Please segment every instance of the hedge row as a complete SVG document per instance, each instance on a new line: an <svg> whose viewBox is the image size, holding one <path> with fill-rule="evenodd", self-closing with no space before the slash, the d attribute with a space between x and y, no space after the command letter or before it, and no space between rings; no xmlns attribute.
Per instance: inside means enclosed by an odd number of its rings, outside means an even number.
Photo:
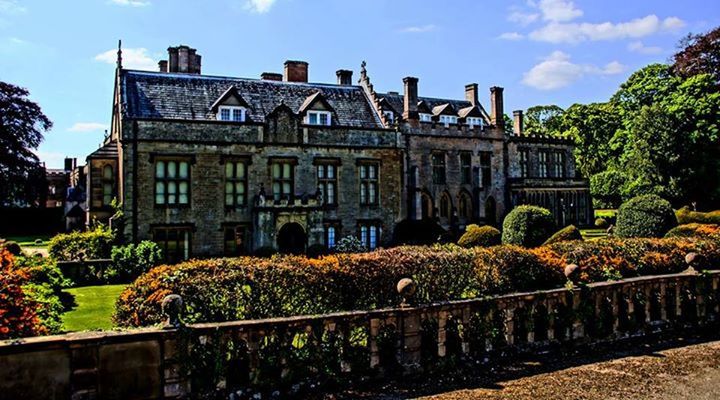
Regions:
<svg viewBox="0 0 720 400"><path fill-rule="evenodd" d="M709 212L701 212L693 211L687 206L676 211L676 216L679 224L688 224L692 223L709 224L720 224L720 210L713 211Z"/></svg>
<svg viewBox="0 0 720 400"><path fill-rule="evenodd" d="M82 259L105 259L110 258L112 246L115 239L113 232L107 227L99 226L93 230L81 232L74 232L63 234L58 234L51 239L48 246L48 252L51 257L58 261L72 261Z"/></svg>
<svg viewBox="0 0 720 400"><path fill-rule="evenodd" d="M632 276L678 272L685 269L684 256L691 251L703 253L708 267L720 265L720 236L715 235L704 238L634 239L623 240L610 238L586 242L562 242L531 249L510 245L467 249L452 245L425 247L407 246L367 253L333 255L318 259L290 256L261 259L250 257L227 259L195 260L171 266L160 266L143 275L123 292L116 305L115 322L121 326L142 326L162 322L160 302L167 295L173 293L182 295L187 307L186 322L211 322L322 313L359 309L370 309L395 306L401 302L394 285L402 278L410 277L416 281L418 290L414 300L421 303L460 299L503 293L561 287L566 281L563 271L566 264L575 263L580 266L577 280L588 282Z"/></svg>

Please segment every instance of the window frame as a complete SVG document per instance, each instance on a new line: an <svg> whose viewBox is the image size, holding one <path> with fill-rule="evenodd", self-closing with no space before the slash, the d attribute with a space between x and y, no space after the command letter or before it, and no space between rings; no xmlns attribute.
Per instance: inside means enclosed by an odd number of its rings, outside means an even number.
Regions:
<svg viewBox="0 0 720 400"><path fill-rule="evenodd" d="M358 222L358 235L363 246L371 251L378 248L382 237L382 227L381 223L377 222L369 221Z"/></svg>
<svg viewBox="0 0 720 400"><path fill-rule="evenodd" d="M110 207L113 200L116 196L115 191L115 172L113 166L110 164L104 164L102 168L101 172L102 194L101 207ZM105 173L109 167L110 175L108 178ZM109 186L109 191L107 190Z"/></svg>
<svg viewBox="0 0 720 400"><path fill-rule="evenodd" d="M452 199L447 192L443 192L440 197L439 206L439 215L441 219L450 220L453 214L452 209L453 211L453 206Z"/></svg>
<svg viewBox="0 0 720 400"><path fill-rule="evenodd" d="M529 170L530 162L529 163L530 155L530 149L518 149L518 159L520 170L520 178L528 178L530 175L530 168Z"/></svg>
<svg viewBox="0 0 720 400"><path fill-rule="evenodd" d="M480 179L481 187L485 188L492 186L492 165L493 151L483 151L479 153L480 161L479 165L480 169ZM485 162L487 159L487 163Z"/></svg>
<svg viewBox="0 0 720 400"><path fill-rule="evenodd" d="M383 114L390 123L393 124L395 123L395 114L393 111L389 110L385 110L384 109Z"/></svg>
<svg viewBox="0 0 720 400"><path fill-rule="evenodd" d="M433 122L432 120L433 114L429 113L419 113L418 116L420 122Z"/></svg>
<svg viewBox="0 0 720 400"><path fill-rule="evenodd" d="M460 163L460 178L461 184L466 185L472 185L472 152L464 151L459 153ZM466 165L465 161L468 161Z"/></svg>
<svg viewBox="0 0 720 400"><path fill-rule="evenodd" d="M337 163L329 161L320 161L315 163L316 169L316 177L317 187L323 195L323 205L328 206L337 206L339 193L338 186L338 180L339 166ZM330 199L328 187L333 187L333 192L332 200ZM329 170L333 170L333 177L329 178Z"/></svg>
<svg viewBox="0 0 720 400"><path fill-rule="evenodd" d="M566 162L565 152L561 150L556 151L552 152L551 161L552 176L558 178L565 178L566 174L565 167Z"/></svg>
<svg viewBox="0 0 720 400"><path fill-rule="evenodd" d="M249 250L250 229L247 224L227 224L222 227L223 237L223 256L240 256L249 254ZM235 246L234 251L230 251L228 244L230 242L228 239L228 232L232 232L234 245ZM237 239L238 237L238 232L242 232L242 243L241 247L238 247Z"/></svg>
<svg viewBox="0 0 720 400"><path fill-rule="evenodd" d="M161 248L162 252L163 260L167 263L173 264L182 261L190 259L192 256L192 236L193 228L190 226L155 226L151 228L152 240L154 242ZM169 239L169 233L172 231L176 232L178 235L174 242L175 242L176 246L175 248L180 257L176 259L169 258L168 246L171 242ZM157 236L159 232L164 232L165 238L162 242ZM180 248L180 243L184 243L185 247L181 253L177 250ZM180 234L186 234L187 236L183 238Z"/></svg>
<svg viewBox="0 0 720 400"><path fill-rule="evenodd" d="M248 206L248 180L250 160L239 158L229 158L224 160L223 165L224 187L224 197L223 202L226 209L240 209ZM238 204L238 197L237 184L242 184L244 188L242 195L242 204ZM244 171L244 175L241 179L237 175L238 170L237 169L238 165L243 165ZM228 172L227 167L232 164L233 171L232 176L228 178ZM228 193L228 183L232 184L231 189L231 193ZM228 196L232 196L232 200L230 204L228 204Z"/></svg>
<svg viewBox="0 0 720 400"><path fill-rule="evenodd" d="M432 181L436 185L445 185L447 182L447 158L446 153L442 152L432 152L431 155ZM441 163L435 163L440 159Z"/></svg>
<svg viewBox="0 0 720 400"><path fill-rule="evenodd" d="M450 115L440 115L439 118L439 122L443 124L444 124L445 127L449 127L452 124L458 124L458 116Z"/></svg>
<svg viewBox="0 0 720 400"><path fill-rule="evenodd" d="M546 178L550 177L550 160L551 152L547 150L540 150L538 153L538 166L539 178Z"/></svg>
<svg viewBox="0 0 720 400"><path fill-rule="evenodd" d="M179 157L156 157L153 161L154 203L154 207L169 208L182 208L191 207L192 201L192 167L193 163L191 158ZM181 194L180 189L181 183L187 183L187 190L186 194L188 200L184 203L180 201ZM175 183L175 202L169 202L169 187L171 183ZM175 163L177 176L173 178L168 177L170 168L169 167L170 163ZM183 178L179 176L182 163L187 164L187 177ZM164 163L163 177L158 176L158 163ZM161 182L164 188L162 195L158 191L158 184ZM164 202L158 202L158 196L164 196Z"/></svg>
<svg viewBox="0 0 720 400"><path fill-rule="evenodd" d="M466 124L470 127L472 128L476 126L482 128L484 124L483 119L480 117L467 117L466 120Z"/></svg>
<svg viewBox="0 0 720 400"><path fill-rule="evenodd" d="M330 111L320 110L308 110L305 116L305 124L315 126L332 126L332 114ZM327 116L327 120L325 124L320 123L321 119L321 115ZM312 114L316 115L316 123L311 123L311 116Z"/></svg>
<svg viewBox="0 0 720 400"><path fill-rule="evenodd" d="M380 202L380 163L372 161L366 161L358 163L358 170L359 194L360 206L378 206ZM374 171L375 173L373 177L370 171ZM370 194L374 194L371 199Z"/></svg>
<svg viewBox="0 0 720 400"><path fill-rule="evenodd" d="M221 105L218 109L216 116L217 120L225 122L245 122L246 120L247 109L241 106L237 106ZM223 111L227 111L229 118L225 119L222 117ZM235 119L236 111L240 111L240 119Z"/></svg>
<svg viewBox="0 0 720 400"><path fill-rule="evenodd" d="M291 159L270 159L271 194L273 199L276 203L286 199L290 201L295 197L295 167L297 164L297 160ZM274 170L274 165L280 165L280 177L275 177ZM289 165L290 177L284 177L285 165ZM275 196L275 185L277 182L280 188L279 197ZM289 192L285 194L284 185L285 183L289 183Z"/></svg>

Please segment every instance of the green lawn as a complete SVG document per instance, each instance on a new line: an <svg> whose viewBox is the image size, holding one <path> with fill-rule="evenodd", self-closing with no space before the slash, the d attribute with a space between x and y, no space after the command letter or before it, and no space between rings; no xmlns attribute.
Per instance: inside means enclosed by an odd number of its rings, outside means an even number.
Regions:
<svg viewBox="0 0 720 400"><path fill-rule="evenodd" d="M51 237L50 235L32 235L28 236L12 236L4 237L5 240L17 242L21 247L47 247L49 241ZM37 244L34 242L38 239L42 240L42 244Z"/></svg>
<svg viewBox="0 0 720 400"><path fill-rule="evenodd" d="M114 310L115 302L126 285L105 285L101 286L92 286L66 289L65 291L74 297L76 305L73 309L69 311L63 316L64 330L69 331L98 330L96 329L111 329L113 325L111 320L111 316Z"/></svg>

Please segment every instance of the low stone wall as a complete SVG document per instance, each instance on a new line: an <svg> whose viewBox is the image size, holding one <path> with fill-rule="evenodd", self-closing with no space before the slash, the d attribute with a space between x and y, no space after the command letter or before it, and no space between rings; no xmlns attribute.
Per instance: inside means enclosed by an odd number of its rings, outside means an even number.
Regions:
<svg viewBox="0 0 720 400"><path fill-rule="evenodd" d="M298 393L307 382L323 379L343 380L380 375L391 370L412 373L450 359L463 362L546 348L559 344L583 344L624 339L667 332L682 332L717 323L719 314L720 272L698 273L691 269L687 273L637 278L592 284L581 287L515 294L419 306L404 306L393 309L337 313L325 315L178 326L177 317L170 311L168 329L148 329L45 337L2 343L0 350L0 399L143 399L178 398L192 392L269 389Z"/></svg>

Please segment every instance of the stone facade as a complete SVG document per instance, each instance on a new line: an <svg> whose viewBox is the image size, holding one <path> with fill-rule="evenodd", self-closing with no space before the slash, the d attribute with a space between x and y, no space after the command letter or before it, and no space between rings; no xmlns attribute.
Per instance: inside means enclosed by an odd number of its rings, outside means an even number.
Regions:
<svg viewBox="0 0 720 400"><path fill-rule="evenodd" d="M336 84L308 84L308 63L287 61L284 75L263 72L263 79L228 78L200 75L200 57L193 48L180 48L194 57L174 57L179 48L169 48L171 63L160 62L160 72L124 71L118 58L112 132L105 145L88 158L88 187L90 210L87 218L110 218L106 202L109 189L122 202L126 234L131 241L156 240L173 260L195 256L233 255L272 249L298 253L315 245L329 247L346 235L359 236L367 247L392 245L395 225L403 220L435 219L444 229L457 234L469 223L499 224L510 208L522 203L544 204L560 214L559 222L589 223L590 206L586 181L576 178L571 143L562 140L524 136L517 122L515 135L504 132L502 88L491 87L491 113L487 113L478 100L477 84L466 85L464 101L418 97L418 78L404 78L404 93L376 93L363 62L359 84L352 86L352 71L338 70ZM551 173L539 174L539 152L547 152L562 161L562 173L554 163ZM531 154L521 167L520 152ZM537 194L554 193L552 200ZM107 186L110 171L114 180Z"/></svg>

